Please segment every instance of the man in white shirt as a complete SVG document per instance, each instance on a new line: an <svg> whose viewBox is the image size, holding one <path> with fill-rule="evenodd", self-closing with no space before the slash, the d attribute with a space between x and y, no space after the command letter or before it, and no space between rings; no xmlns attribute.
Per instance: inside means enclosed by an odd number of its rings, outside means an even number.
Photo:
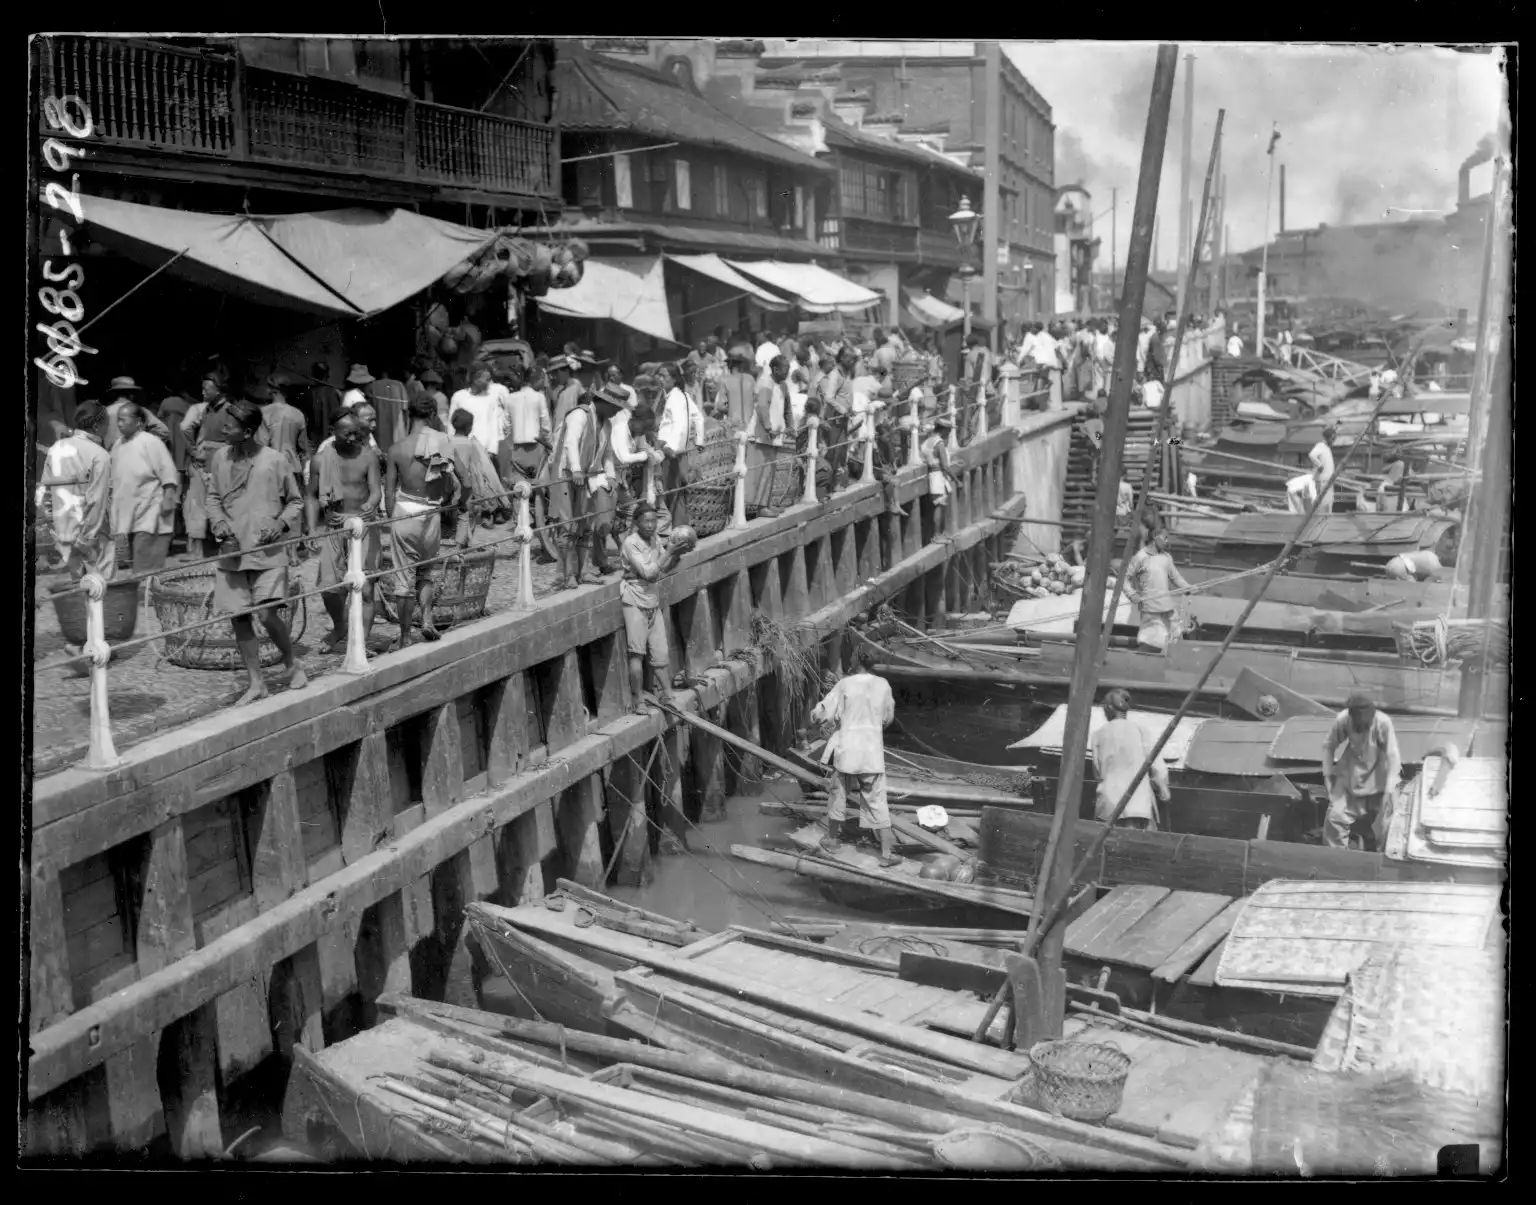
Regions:
<svg viewBox="0 0 1536 1205"><path fill-rule="evenodd" d="M500 452L499 472L504 482L520 479L531 481L538 476L551 443L552 425L547 398L542 392L527 386L524 369L519 364L509 370L513 388L503 404L504 426Z"/></svg>
<svg viewBox="0 0 1536 1205"><path fill-rule="evenodd" d="M759 333L759 340L755 355L755 362L759 374L766 373L774 357L781 354L781 349L768 332L764 330Z"/></svg>
<svg viewBox="0 0 1536 1205"><path fill-rule="evenodd" d="M1330 847L1347 848L1357 834L1367 849L1374 849L1385 826L1385 796L1396 789L1403 762L1391 718L1377 709L1373 700L1362 692L1349 696L1345 710L1339 712L1323 744L1323 777L1330 804L1324 825L1324 843Z"/></svg>
<svg viewBox="0 0 1536 1205"><path fill-rule="evenodd" d="M1226 353L1229 357L1235 358L1242 357L1244 350L1244 344L1240 335L1234 330L1227 340Z"/></svg>
<svg viewBox="0 0 1536 1205"><path fill-rule="evenodd" d="M1294 341L1289 326L1281 329L1277 338L1278 349L1280 362L1286 366L1291 366Z"/></svg>
<svg viewBox="0 0 1536 1205"><path fill-rule="evenodd" d="M470 413L473 419L472 436L494 458L498 457L505 431L506 414L502 401L503 391L493 385L491 367L482 361L471 366L469 387L455 392L450 400L449 408L450 420L453 413L462 409Z"/></svg>
<svg viewBox="0 0 1536 1205"><path fill-rule="evenodd" d="M701 446L705 440L704 416L700 407L680 386L682 375L677 365L668 362L657 369L665 395L663 412L658 426L657 439L664 457L661 484L662 498L659 502L670 511L674 525L681 526L689 523L686 487L689 455Z"/></svg>
<svg viewBox="0 0 1536 1205"><path fill-rule="evenodd" d="M609 421L609 437L614 471L619 485L627 495L644 500L644 476L635 471L636 467L649 463L660 464L663 459L662 452L651 448L646 437L634 434L631 423L639 404L639 395L636 389L610 384L605 391L618 400L618 389L629 388L620 408ZM636 377L637 383L651 384L648 378Z"/></svg>
<svg viewBox="0 0 1536 1205"><path fill-rule="evenodd" d="M1131 716L1131 700L1128 691L1116 688L1104 696L1103 709L1106 721L1090 738L1090 750L1099 782L1096 794L1096 818L1103 823L1108 821L1120 799L1136 777L1155 741ZM1159 754L1137 785L1115 825L1158 832L1158 800L1166 804L1169 798L1168 769Z"/></svg>
<svg viewBox="0 0 1536 1205"><path fill-rule="evenodd" d="M1332 447L1337 435L1336 427L1331 424L1323 428L1321 439L1313 446L1308 455L1316 490L1322 496L1316 512L1319 516L1331 514L1333 509L1334 491L1331 482L1335 469L1335 465Z"/></svg>
<svg viewBox="0 0 1536 1205"><path fill-rule="evenodd" d="M861 647L853 656L852 674L840 680L811 713L813 722L835 721L839 728L828 741L822 756L823 763L830 761L835 772L828 790L827 835L821 842L822 849L835 853L840 847L840 832L845 820L847 795L855 791L859 797L861 825L874 829L880 842L880 865L893 866L901 861L893 853L893 838L887 800L882 730L894 720L894 701L889 682L867 671L867 652Z"/></svg>

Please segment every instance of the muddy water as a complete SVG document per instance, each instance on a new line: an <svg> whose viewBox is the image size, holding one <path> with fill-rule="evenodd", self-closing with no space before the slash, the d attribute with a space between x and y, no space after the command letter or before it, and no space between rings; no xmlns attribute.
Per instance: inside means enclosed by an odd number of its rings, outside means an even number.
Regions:
<svg viewBox="0 0 1536 1205"><path fill-rule="evenodd" d="M734 796L727 801L724 818L689 827L687 852L656 857L653 861L654 879L642 888L611 887L606 890L615 897L666 916L695 921L700 927L714 932L734 924L769 929L772 922L794 914L854 920L871 918L824 899L815 881L789 871L742 862L728 856L732 843L769 848L781 847L796 824L788 818L761 814L758 804L765 799L798 802L801 793L794 780L780 779L764 782L761 796Z"/></svg>

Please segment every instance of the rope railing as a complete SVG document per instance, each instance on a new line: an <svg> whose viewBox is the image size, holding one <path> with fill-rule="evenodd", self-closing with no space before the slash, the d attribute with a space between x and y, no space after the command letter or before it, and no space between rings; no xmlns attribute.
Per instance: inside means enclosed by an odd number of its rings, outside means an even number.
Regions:
<svg viewBox="0 0 1536 1205"><path fill-rule="evenodd" d="M348 591L346 650L341 672L352 674L368 672L363 615L363 593L372 581L463 558L467 550L482 551L511 543L519 547L519 583L515 607L533 609L532 558L534 536L591 522L590 512L533 526L530 509L534 492L575 478L565 476L542 482L518 481L507 491L437 504L410 516L366 518L362 515L345 516L338 529L297 535L261 545L261 550L276 550L307 542L347 538L347 570L340 583L289 594L281 601L206 617L171 629L107 644L103 603L109 581L96 573L85 574L79 584L57 594L82 593L86 596L87 639L79 653L68 654L34 665L34 672L87 661L90 675L90 741L84 767L103 771L121 763L112 740L107 685L107 667L114 653L257 615L273 607L302 603L311 597ZM370 528L389 526L470 505L513 499L520 505L516 528L506 535L417 562L369 571L364 570L364 540ZM736 445L735 465L667 490L655 489L654 461L646 461L646 498L659 501L717 481L735 480L732 529L745 528L746 433L732 432ZM806 479L805 502L815 503L818 417L810 414L805 420L806 448L790 455L805 457ZM874 447L883 401L861 413L872 417L871 433L832 445L823 451L863 445L865 482L872 480ZM161 571L112 578L110 585L132 584L166 575ZM179 565L176 574L228 558L222 554ZM907 414L899 421L908 432L918 426L918 416ZM909 465L918 462L917 438L910 441Z"/></svg>

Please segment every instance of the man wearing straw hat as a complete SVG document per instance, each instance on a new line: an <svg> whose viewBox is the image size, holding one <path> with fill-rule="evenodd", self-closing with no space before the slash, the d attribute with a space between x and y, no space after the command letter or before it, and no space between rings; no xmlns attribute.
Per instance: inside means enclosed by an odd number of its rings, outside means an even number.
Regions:
<svg viewBox="0 0 1536 1205"><path fill-rule="evenodd" d="M342 396L341 405L343 409L349 409L361 403L372 401L366 388L376 380L369 372L366 365L356 363L351 366L345 382L349 387Z"/></svg>
<svg viewBox="0 0 1536 1205"><path fill-rule="evenodd" d="M1356 836L1369 851L1378 847L1384 826L1386 796L1396 788L1403 764L1392 720L1377 708L1372 697L1358 691L1350 696L1324 741L1322 765L1325 788L1330 802L1323 830L1324 844L1340 848L1349 847Z"/></svg>
<svg viewBox="0 0 1536 1205"><path fill-rule="evenodd" d="M107 432L105 446L109 452L115 445L118 437L117 415L124 403L130 401L140 404L144 415L143 428L170 446L172 442L172 435L165 423L152 411L143 406L143 391L130 376L120 376L113 379L103 398L106 410Z"/></svg>
<svg viewBox="0 0 1536 1205"><path fill-rule="evenodd" d="M285 677L292 689L304 688L308 681L297 659L287 626L276 610L288 597L289 549L270 546L289 534L298 534L303 495L285 457L255 439L263 420L256 405L242 400L229 406L229 417L240 437L214 450L209 458L207 503L210 534L219 541L221 553L213 594L215 613L229 614L256 608L266 631L282 655ZM236 705L252 702L268 694L260 662L260 648L250 613L231 617L237 645L249 678L249 686Z"/></svg>

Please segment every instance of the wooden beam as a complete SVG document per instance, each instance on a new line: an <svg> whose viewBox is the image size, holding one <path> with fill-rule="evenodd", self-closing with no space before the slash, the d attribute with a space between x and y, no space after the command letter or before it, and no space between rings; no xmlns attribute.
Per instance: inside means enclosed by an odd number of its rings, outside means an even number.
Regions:
<svg viewBox="0 0 1536 1205"><path fill-rule="evenodd" d="M462 738L458 721L456 701L451 700L432 709L425 719L424 747L422 751L422 796L427 815L436 814L450 807L461 798L463 786Z"/></svg>
<svg viewBox="0 0 1536 1205"><path fill-rule="evenodd" d="M314 1052L324 1048L323 1016L324 1006L318 946L311 945L303 948L274 966L269 986L268 1009L272 1023L275 1046L283 1058L292 1060L295 1045Z"/></svg>
<svg viewBox="0 0 1536 1205"><path fill-rule="evenodd" d="M57 874L40 868L34 861L30 876L30 926L26 932L30 947L29 1004L29 1031L35 1033L71 1013L74 1008L71 970L69 965L62 889Z"/></svg>
<svg viewBox="0 0 1536 1205"><path fill-rule="evenodd" d="M557 807L556 822L566 866L566 875L583 886L596 889L602 888L603 866L598 828L602 815L603 800L601 774L591 774L579 780L565 791Z"/></svg>
<svg viewBox="0 0 1536 1205"><path fill-rule="evenodd" d="M487 774L489 784L497 787L519 773L527 753L527 707L525 674L520 672L505 676L486 688L486 723L490 735Z"/></svg>
<svg viewBox="0 0 1536 1205"><path fill-rule="evenodd" d="M251 855L253 890L259 910L265 910L283 901L307 885L307 875L294 774L293 770L284 770L276 774L259 794L252 826L256 833Z"/></svg>

